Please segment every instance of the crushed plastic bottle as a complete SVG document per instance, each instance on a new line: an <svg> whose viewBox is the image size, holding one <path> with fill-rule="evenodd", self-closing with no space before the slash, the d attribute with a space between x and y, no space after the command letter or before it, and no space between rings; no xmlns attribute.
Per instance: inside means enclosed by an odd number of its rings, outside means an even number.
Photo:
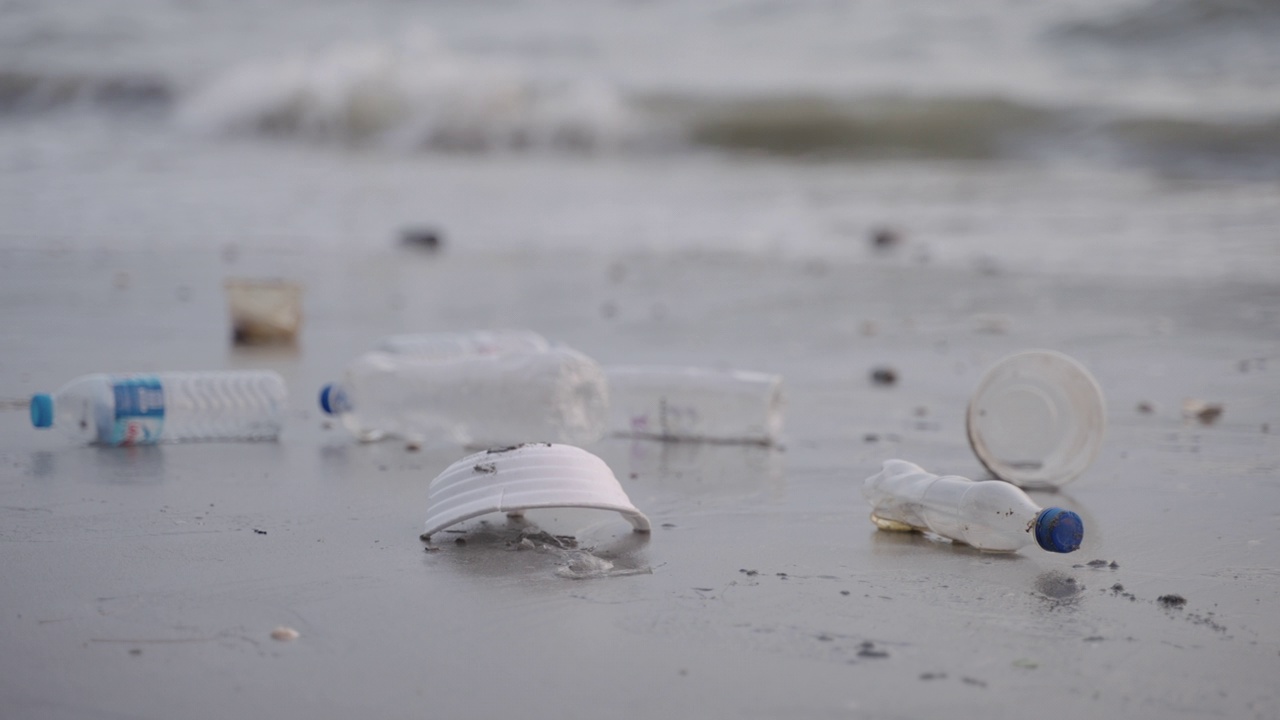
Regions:
<svg viewBox="0 0 1280 720"><path fill-rule="evenodd" d="M779 439L783 423L784 403L781 377L764 373L691 367L644 366L614 366L606 369L610 395L610 431L617 435L668 440L691 440L772 445Z"/></svg>
<svg viewBox="0 0 1280 720"><path fill-rule="evenodd" d="M218 371L115 375L96 374L79 377L54 393L33 395L30 406L32 424L38 428L57 428L80 442L117 446L193 440L274 440L280 432L287 403L287 391L283 379L273 371Z"/></svg>
<svg viewBox="0 0 1280 720"><path fill-rule="evenodd" d="M455 358L471 355L492 355L516 352L545 352L552 346L545 338L536 332L525 330L475 330L472 331L399 334L382 337L374 346L374 350L395 354L414 355L439 359Z"/></svg>
<svg viewBox="0 0 1280 720"><path fill-rule="evenodd" d="M1013 552L1033 543L1050 552L1067 553L1077 550L1083 538L1083 522L1075 512L1055 507L1040 509L1021 489L1002 481L974 481L963 477L933 475L907 460L885 460L881 472L868 478L863 484L863 494L872 507L871 519L883 531L927 531L986 551Z"/></svg>
<svg viewBox="0 0 1280 720"><path fill-rule="evenodd" d="M614 366L604 369L609 385L608 431L614 435L665 440L684 440L771 445L779 441L784 415L782 380L778 375L756 372L677 366ZM376 345L377 350L391 354L441 359L526 352L547 352L554 346L542 336L529 330L499 330L395 335L384 337Z"/></svg>
<svg viewBox="0 0 1280 720"><path fill-rule="evenodd" d="M605 376L599 365L583 354L563 346L545 351L461 356L441 359L427 356L373 352L360 356L349 366L340 382L328 384L320 392L320 406L326 413L337 416L356 437L366 442L394 436L416 442L452 443L470 447L493 447L535 441L587 444L604 434L608 399Z"/></svg>

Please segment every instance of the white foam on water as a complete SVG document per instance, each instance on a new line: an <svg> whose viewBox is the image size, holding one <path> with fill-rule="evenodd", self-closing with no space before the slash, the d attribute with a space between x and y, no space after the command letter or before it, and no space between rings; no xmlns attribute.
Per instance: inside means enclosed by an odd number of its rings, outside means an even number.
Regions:
<svg viewBox="0 0 1280 720"><path fill-rule="evenodd" d="M427 31L415 31L392 43L343 44L315 53L246 63L220 74L181 103L177 116L180 127L204 133L274 135L345 144L374 144L393 148L474 151L553 149L586 152L615 148L637 139L640 125L616 89L599 80L540 80L510 64L460 55L447 49Z"/></svg>

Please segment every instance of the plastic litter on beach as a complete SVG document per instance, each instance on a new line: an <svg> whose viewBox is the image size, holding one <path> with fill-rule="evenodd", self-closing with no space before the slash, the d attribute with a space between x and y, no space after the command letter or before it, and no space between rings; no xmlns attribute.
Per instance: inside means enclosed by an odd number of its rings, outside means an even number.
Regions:
<svg viewBox="0 0 1280 720"><path fill-rule="evenodd" d="M533 331L512 329L449 332L407 333L384 336L375 343L374 349L382 352L440 359L449 359L475 355L493 355L517 352L542 352L550 350L552 344L541 335Z"/></svg>
<svg viewBox="0 0 1280 720"><path fill-rule="evenodd" d="M967 407L966 426L971 446L980 461L996 477L1024 488L1047 488L1060 486L1079 476L1093 462L1101 445L1106 423L1104 399L1100 388L1088 370L1072 358L1054 351L1030 350L1009 356L999 361L986 372Z"/></svg>
<svg viewBox="0 0 1280 720"><path fill-rule="evenodd" d="M610 430L614 435L672 441L684 440L771 445L779 441L784 419L784 399L782 377L767 373L678 366L612 366L605 369L609 387Z"/></svg>
<svg viewBox="0 0 1280 720"><path fill-rule="evenodd" d="M667 441L697 441L770 445L780 442L785 413L785 400L782 377L764 372L677 365L621 365L604 368L607 388L607 431L613 435ZM534 331L512 329L399 334L383 337L374 346L378 352L430 361L464 361L469 357L479 357L563 352L564 346L554 344ZM590 438L575 438L557 438L572 442L588 442ZM546 433L529 432L523 437L549 437ZM527 390L517 385L510 390L514 396ZM511 442L507 438L491 440L496 443ZM559 400L570 408L570 399Z"/></svg>
<svg viewBox="0 0 1280 720"><path fill-rule="evenodd" d="M885 461L881 471L864 481L863 494L872 507L871 519L880 530L929 532L989 552L1014 552L1033 543L1050 552L1067 553L1077 550L1083 538L1083 522L1076 513L1058 507L1040 508L1020 489L1002 481L974 481L958 476L940 476L929 473L913 463L897 459Z"/></svg>
<svg viewBox="0 0 1280 720"><path fill-rule="evenodd" d="M279 436L287 404L287 389L280 375L271 371L212 371L116 375L96 374L79 377L52 394L35 394L30 403L31 422L37 428L56 428L80 442L117 446L193 440L271 440Z"/></svg>
<svg viewBox="0 0 1280 720"><path fill-rule="evenodd" d="M637 533L649 533L650 520L633 505L608 465L595 455L574 446L546 443L532 443L476 453L454 463L431 481L428 492L428 509L423 538L428 539L436 533L466 520L488 514L502 512L518 517L528 510L551 508L580 508L612 511L621 514Z"/></svg>
<svg viewBox="0 0 1280 720"><path fill-rule="evenodd" d="M225 283L233 334L233 341L237 344L254 344L285 343L295 341L302 322L302 285L287 280L229 279Z"/></svg>
<svg viewBox="0 0 1280 720"><path fill-rule="evenodd" d="M391 436L418 443L455 444L470 447L513 445L531 437L569 443L589 443L603 436L606 427L607 387L603 370L594 360L568 347L558 346L542 352L470 353L438 357L428 354L369 352L350 363L341 381L323 386L319 399L322 411L338 418L360 441L374 441Z"/></svg>

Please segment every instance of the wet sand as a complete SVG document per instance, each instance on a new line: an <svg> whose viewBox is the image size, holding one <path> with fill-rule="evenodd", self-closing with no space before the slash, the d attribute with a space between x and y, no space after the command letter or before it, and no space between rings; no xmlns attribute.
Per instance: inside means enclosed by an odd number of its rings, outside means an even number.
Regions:
<svg viewBox="0 0 1280 720"><path fill-rule="evenodd" d="M80 447L31 429L24 410L0 412L1 701L7 716L27 718L668 717L1277 717L1280 705L1280 296L1274 284L1096 280L943 269L896 257L854 265L709 255L638 257L430 254L392 247L380 254L0 252L0 398L24 398L91 371L266 367L283 373L293 411L279 443L175 445L127 449ZM319 417L314 392L376 338L389 332L527 326L609 363L693 363L772 371L787 378L786 446L774 449L608 439L588 448L608 461L633 501L655 524L646 539L613 514L531 513L528 520L553 533L571 533L620 568L652 572L579 581L557 576L557 554L507 548L522 529L498 515L437 540L429 553L419 539L429 481L465 450L360 444ZM875 531L858 488L885 458L902 457L937 472L984 476L964 437L964 405L986 366L1008 353L1033 346L1062 350L1088 365L1107 394L1109 426L1101 455L1085 475L1056 494L1032 497L1082 514L1086 540L1078 553L989 555L924 536ZM234 349L221 286L226 277L284 276L307 284L303 333L296 347ZM1181 417L1184 398L1225 404L1213 425ZM893 368L895 384L874 384L874 369ZM297 640L272 639L278 626L297 630Z"/></svg>

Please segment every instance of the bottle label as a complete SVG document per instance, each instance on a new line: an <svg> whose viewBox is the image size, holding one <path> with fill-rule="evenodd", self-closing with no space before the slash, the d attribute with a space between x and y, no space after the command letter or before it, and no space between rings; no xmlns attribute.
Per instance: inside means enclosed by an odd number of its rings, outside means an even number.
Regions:
<svg viewBox="0 0 1280 720"><path fill-rule="evenodd" d="M164 392L159 378L154 376L137 376L113 380L112 387L115 404L114 424L110 428L111 435L106 441L113 445L131 445L155 443L159 441L163 425L165 410Z"/></svg>

